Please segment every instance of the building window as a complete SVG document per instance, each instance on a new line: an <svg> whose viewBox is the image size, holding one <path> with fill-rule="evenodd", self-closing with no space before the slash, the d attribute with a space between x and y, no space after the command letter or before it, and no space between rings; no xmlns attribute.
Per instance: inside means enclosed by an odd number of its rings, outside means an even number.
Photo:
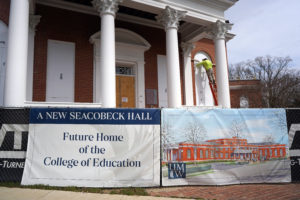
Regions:
<svg viewBox="0 0 300 200"><path fill-rule="evenodd" d="M240 108L249 108L249 102L247 97L245 96L241 96L240 99Z"/></svg>
<svg viewBox="0 0 300 200"><path fill-rule="evenodd" d="M283 156L283 151L284 150L280 149L280 156Z"/></svg>
<svg viewBox="0 0 300 200"><path fill-rule="evenodd" d="M223 158L223 153L220 153L220 158Z"/></svg>
<svg viewBox="0 0 300 200"><path fill-rule="evenodd" d="M268 150L266 148L265 151L265 156L267 156L268 152L267 154Z"/></svg>
<svg viewBox="0 0 300 200"><path fill-rule="evenodd" d="M203 158L203 152L204 151L200 150L200 158Z"/></svg>
<svg viewBox="0 0 300 200"><path fill-rule="evenodd" d="M191 159L191 150L189 148L187 151L187 159Z"/></svg>
<svg viewBox="0 0 300 200"><path fill-rule="evenodd" d="M228 156L228 153L226 153L226 158L230 158Z"/></svg>
<svg viewBox="0 0 300 200"><path fill-rule="evenodd" d="M135 73L133 69L133 67L119 66L117 66L116 69L116 74L119 75L135 75Z"/></svg>
<svg viewBox="0 0 300 200"><path fill-rule="evenodd" d="M214 157L214 153L212 149L211 152L210 157L213 158Z"/></svg>
<svg viewBox="0 0 300 200"><path fill-rule="evenodd" d="M197 160L197 150L198 149L194 148L194 160Z"/></svg>
<svg viewBox="0 0 300 200"><path fill-rule="evenodd" d="M277 158L277 149L274 150L274 154Z"/></svg>
<svg viewBox="0 0 300 200"><path fill-rule="evenodd" d="M213 105L213 99L212 101L208 100L205 98L203 98L203 94L205 94L207 89L205 88L207 87L198 87L198 84L196 84L196 94L195 92L196 98L196 105L204 105L212 103ZM196 68L194 75L195 81L197 83L201 83L201 85L205 83L204 81L207 81L208 83L207 78L208 78L206 74L205 69L201 67L202 68ZM212 61L212 60L209 55L206 52L200 51L196 53L194 57L195 60L202 61L202 59L207 58L207 59ZM198 63L196 62L192 63L195 65ZM203 77L205 78L202 78Z"/></svg>
<svg viewBox="0 0 300 200"><path fill-rule="evenodd" d="M207 159L208 157L208 151L207 149L205 154L207 155L205 155Z"/></svg>

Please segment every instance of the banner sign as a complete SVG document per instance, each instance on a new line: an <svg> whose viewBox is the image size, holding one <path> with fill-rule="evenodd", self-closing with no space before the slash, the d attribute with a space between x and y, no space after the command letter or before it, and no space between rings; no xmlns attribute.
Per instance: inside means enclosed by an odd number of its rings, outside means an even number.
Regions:
<svg viewBox="0 0 300 200"><path fill-rule="evenodd" d="M288 109L286 110L287 118L287 122L289 134L290 154L291 164L291 168L292 182L300 182L300 109Z"/></svg>
<svg viewBox="0 0 300 200"><path fill-rule="evenodd" d="M109 187L137 187L160 186L160 109L88 109L68 108L64 109L60 108L51 109L45 108L35 108L30 111L29 139L28 143L27 158L22 181L22 185L42 184L54 186Z"/></svg>
<svg viewBox="0 0 300 200"><path fill-rule="evenodd" d="M25 164L25 158L27 146L28 133L29 113L29 109L0 109L0 182L21 182L23 171Z"/></svg>
<svg viewBox="0 0 300 200"><path fill-rule="evenodd" d="M162 123L161 127L162 131L161 141L162 153L162 186L181 185L221 185L247 183L268 183L291 182L291 170L289 157L289 140L287 131L286 114L284 109L201 109L197 108L181 109L167 109L162 109Z"/></svg>

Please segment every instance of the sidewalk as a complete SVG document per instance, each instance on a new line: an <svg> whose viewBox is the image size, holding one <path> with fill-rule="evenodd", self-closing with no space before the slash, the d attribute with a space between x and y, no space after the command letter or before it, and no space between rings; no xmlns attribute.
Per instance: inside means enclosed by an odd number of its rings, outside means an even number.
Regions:
<svg viewBox="0 0 300 200"><path fill-rule="evenodd" d="M74 192L51 190L29 189L0 187L0 200L77 200L148 200L156 200L160 199L165 200L176 200L186 198L192 199L219 200L300 200L300 184L250 184L246 185L215 186L191 186L173 187L151 188L144 189L152 196L129 196L123 195L101 194L92 193Z"/></svg>
<svg viewBox="0 0 300 200"><path fill-rule="evenodd" d="M64 191L50 190L30 189L16 188L12 188L0 187L0 200L133 200L131 199L138 200L159 200L157 199L166 200L175 200L172 198L163 197L141 196L129 196L123 195L101 194L92 193L72 192Z"/></svg>

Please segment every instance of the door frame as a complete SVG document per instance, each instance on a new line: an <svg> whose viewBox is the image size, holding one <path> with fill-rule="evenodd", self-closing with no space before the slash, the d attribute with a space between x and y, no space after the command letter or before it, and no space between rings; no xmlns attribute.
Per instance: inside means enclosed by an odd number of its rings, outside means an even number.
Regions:
<svg viewBox="0 0 300 200"><path fill-rule="evenodd" d="M137 94L138 96L137 87L138 87L137 80L137 64L133 62L123 61L125 60L121 61L123 60L117 60L116 63L116 69L119 66L130 67L134 68L133 69L134 74L132 75L128 75L116 74L116 76L127 76L134 77L135 84L134 85L135 101L135 107L137 107L137 99L138 101ZM118 105L115 106L118 107Z"/></svg>
<svg viewBox="0 0 300 200"><path fill-rule="evenodd" d="M135 66L135 87L136 99L135 103L137 108L145 108L146 103L145 102L145 63L144 54L151 46L143 37L132 31L125 29L120 28L116 28L115 31L116 59L116 63L123 63L130 64ZM90 41L94 46L94 67L93 96L93 102L101 101L100 92L97 88L97 82L99 82L99 72L100 66L97 66L97 63L100 59L100 41L101 33L102 32L98 31L90 37Z"/></svg>

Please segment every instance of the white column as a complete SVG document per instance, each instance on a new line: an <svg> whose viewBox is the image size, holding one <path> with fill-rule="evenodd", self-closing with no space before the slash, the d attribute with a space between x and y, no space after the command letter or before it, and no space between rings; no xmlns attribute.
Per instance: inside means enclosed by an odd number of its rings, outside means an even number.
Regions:
<svg viewBox="0 0 300 200"><path fill-rule="evenodd" d="M225 35L230 28L231 30L232 24L226 23L224 23L218 20L215 24L212 25L211 30L211 34L213 35L215 47L216 72L217 89L218 99L218 104L225 108L231 108L230 97L228 70L225 41Z"/></svg>
<svg viewBox="0 0 300 200"><path fill-rule="evenodd" d="M28 47L28 51L27 70L27 74L26 93L26 101L32 101L33 87L33 74L34 56L34 43L35 33L36 29L35 29L37 25L40 21L41 16L37 15L30 15L29 18L29 28Z"/></svg>
<svg viewBox="0 0 300 200"><path fill-rule="evenodd" d="M177 31L179 23L178 23L180 19L184 17L186 12L173 9L167 6L165 10L157 17L158 21L164 25L166 33L166 42L167 64L167 80L168 102L168 107L180 107L182 104L181 95L180 72L179 55L178 40Z"/></svg>
<svg viewBox="0 0 300 200"><path fill-rule="evenodd" d="M15 0L11 0L10 9L9 23L8 38L7 63L7 67L5 84L4 105L6 107L19 107L24 106L24 102L26 98L26 85L27 63L28 35L29 8L29 4L28 0L21 0L23 1Z"/></svg>
<svg viewBox="0 0 300 200"><path fill-rule="evenodd" d="M99 80L100 78L100 102L97 103L102 103L102 107L116 107L116 90L115 57L115 15L118 9L118 4L122 0L92 0L93 5L100 14L101 20L100 58L100 75Z"/></svg>
<svg viewBox="0 0 300 200"><path fill-rule="evenodd" d="M139 60L141 61L137 61L137 75L138 91L138 95L136 99L137 101L137 107L140 108L145 108L145 72L144 67L145 63L144 60Z"/></svg>
<svg viewBox="0 0 300 200"><path fill-rule="evenodd" d="M188 106L192 106L194 105L193 96L193 92L192 75L192 71L191 56L191 52L195 47L196 46L191 43L182 43L181 48L182 46L184 57L184 72L185 90L185 96L184 94L185 100L185 105Z"/></svg>

